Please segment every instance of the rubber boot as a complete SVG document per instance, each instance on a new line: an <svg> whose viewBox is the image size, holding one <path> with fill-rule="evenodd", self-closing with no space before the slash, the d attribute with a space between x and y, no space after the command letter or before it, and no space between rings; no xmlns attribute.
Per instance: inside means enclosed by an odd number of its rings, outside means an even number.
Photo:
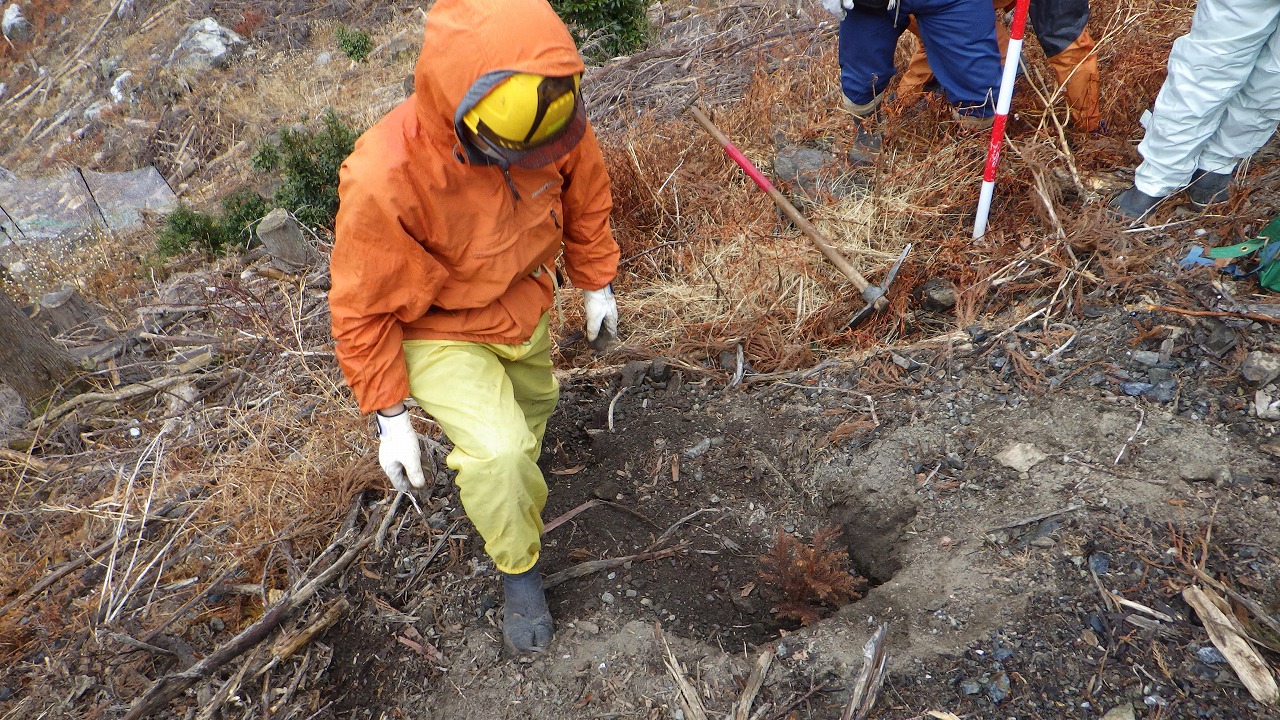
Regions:
<svg viewBox="0 0 1280 720"><path fill-rule="evenodd" d="M855 131L853 142L848 154L849 163L855 167L867 167L874 166L883 146L883 137L876 127L879 117L879 109L885 93L881 93L867 103L859 106L842 95L842 107L853 116Z"/></svg>
<svg viewBox="0 0 1280 720"><path fill-rule="evenodd" d="M1111 201L1108 213L1113 219L1123 222L1136 222L1146 217L1164 198L1148 195L1142 192L1135 187L1130 187Z"/></svg>
<svg viewBox="0 0 1280 720"><path fill-rule="evenodd" d="M1186 193L1196 211L1202 211L1212 205L1227 201L1229 197L1229 185L1232 179L1232 173L1220 173L1210 172L1200 169L1195 169Z"/></svg>
<svg viewBox="0 0 1280 720"><path fill-rule="evenodd" d="M504 586L504 603L503 636L505 645L513 654L541 653L549 645L554 632L552 620L546 601L542 578L536 565L528 571L518 574L503 574Z"/></svg>

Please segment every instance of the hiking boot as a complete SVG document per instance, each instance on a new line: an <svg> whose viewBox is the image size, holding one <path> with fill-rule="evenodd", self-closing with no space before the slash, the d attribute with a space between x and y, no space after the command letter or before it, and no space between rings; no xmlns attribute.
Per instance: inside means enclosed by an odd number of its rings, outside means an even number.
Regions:
<svg viewBox="0 0 1280 720"><path fill-rule="evenodd" d="M1229 190L1229 185L1232 179L1232 173L1220 173L1210 172L1200 169L1196 169L1193 174L1187 190L1187 195L1193 206L1197 211L1202 211L1212 205L1227 201L1230 195Z"/></svg>
<svg viewBox="0 0 1280 720"><path fill-rule="evenodd" d="M1145 218L1165 198L1152 196L1142 192L1135 187L1130 187L1111 201L1108 214L1112 219L1123 222L1136 222Z"/></svg>
<svg viewBox="0 0 1280 720"><path fill-rule="evenodd" d="M874 166L883 146L883 138L881 133L873 127L879 121L879 109L885 94L881 93L864 105L854 104L847 96L842 95L842 108L854 117L855 135L852 146L848 153L848 160L853 167L867 167Z"/></svg>
<svg viewBox="0 0 1280 720"><path fill-rule="evenodd" d="M543 651L551 641L554 632L552 619L546 601L542 578L536 565L528 571L518 574L503 574L504 592L503 638L508 650L515 654L539 653Z"/></svg>
<svg viewBox="0 0 1280 720"><path fill-rule="evenodd" d="M988 116L984 117L953 112L953 116L960 127L967 130L974 131L990 130L994 124L994 116Z"/></svg>

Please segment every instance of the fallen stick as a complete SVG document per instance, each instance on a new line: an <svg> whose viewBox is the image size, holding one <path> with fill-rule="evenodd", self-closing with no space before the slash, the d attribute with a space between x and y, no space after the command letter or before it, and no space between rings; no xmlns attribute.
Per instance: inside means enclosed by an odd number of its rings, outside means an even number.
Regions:
<svg viewBox="0 0 1280 720"><path fill-rule="evenodd" d="M687 547L686 542L682 544L652 552L644 552L618 558L587 561L550 575L544 580L544 587L549 589L570 580L605 570L621 567L629 563L652 561L676 555Z"/></svg>
<svg viewBox="0 0 1280 720"><path fill-rule="evenodd" d="M1280 621L1275 620L1261 605L1212 577L1200 568L1192 566L1191 569L1195 575L1212 587L1224 593L1251 612L1256 619L1277 635L1280 639Z"/></svg>
<svg viewBox="0 0 1280 720"><path fill-rule="evenodd" d="M1189 316L1202 317L1224 317L1246 319L1262 322L1273 323L1280 323L1280 317L1254 313L1238 313L1219 311L1200 311L1161 305L1148 305L1144 308L1149 311L1162 311Z"/></svg>
<svg viewBox="0 0 1280 720"><path fill-rule="evenodd" d="M158 710L196 683L211 676L218 668L255 646L275 630L278 625L314 596L319 589L345 571L360 553L372 543L374 537L370 535L361 539L313 580L297 590L289 593L271 608L258 620L189 669L160 678L140 697L136 700L122 720L138 720Z"/></svg>
<svg viewBox="0 0 1280 720"><path fill-rule="evenodd" d="M697 691L687 678L680 663L669 646L661 630L660 624L655 624L655 636L662 644L664 651L664 664L677 686L679 702L684 712L684 716L692 720L708 720L707 712Z"/></svg>
<svg viewBox="0 0 1280 720"><path fill-rule="evenodd" d="M1002 530L1015 528L1034 523L1037 523L1050 518L1070 513L1083 508L1084 504L1073 504L1064 508L1023 518L1019 520L987 530L984 534L993 533Z"/></svg>
<svg viewBox="0 0 1280 720"><path fill-rule="evenodd" d="M542 533L544 535L548 534L556 528L575 517L579 514L602 503L599 499L592 499L581 504L545 524Z"/></svg>
<svg viewBox="0 0 1280 720"><path fill-rule="evenodd" d="M268 663L255 673L255 678L260 677L280 663L290 658L301 648L330 627L350 609L350 605L345 596L338 596L335 600L331 601L322 614L316 621L302 630L280 640L270 649L271 659Z"/></svg>
<svg viewBox="0 0 1280 720"><path fill-rule="evenodd" d="M1254 649L1236 630L1229 619L1204 590L1196 586L1188 586L1181 595L1200 618L1214 645L1225 657L1254 700L1265 705L1275 704L1280 698L1280 690L1270 668Z"/></svg>
<svg viewBox="0 0 1280 720"><path fill-rule="evenodd" d="M762 686L775 654L772 650L767 650L759 656L751 673L748 678L738 701L735 706L731 720L750 720L750 711Z"/></svg>
<svg viewBox="0 0 1280 720"><path fill-rule="evenodd" d="M40 417L33 420L25 427L29 430L39 430L47 424L60 418L82 405L124 401L160 392L172 386L193 380L201 376L193 373L157 379L152 381L129 385L115 392L110 393L94 392L83 393L53 408Z"/></svg>
<svg viewBox="0 0 1280 720"><path fill-rule="evenodd" d="M866 643L863 650L864 658L862 666L856 679L847 705L841 716L841 720L865 720L876 702L886 675L888 655L885 647L888 627L888 623L883 623Z"/></svg>

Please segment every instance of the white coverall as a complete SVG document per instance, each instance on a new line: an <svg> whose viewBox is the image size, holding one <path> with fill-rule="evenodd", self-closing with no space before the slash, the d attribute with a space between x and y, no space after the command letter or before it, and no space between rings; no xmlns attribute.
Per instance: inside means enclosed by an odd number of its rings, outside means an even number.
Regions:
<svg viewBox="0 0 1280 720"><path fill-rule="evenodd" d="M1168 63L1168 73L1151 114L1144 118L1145 136L1138 148L1145 161L1135 171L1135 188L1153 197L1164 197L1189 184L1194 170L1226 174L1232 172L1239 160L1248 158L1268 141L1280 122L1280 0L1199 0L1189 33L1174 41Z"/></svg>

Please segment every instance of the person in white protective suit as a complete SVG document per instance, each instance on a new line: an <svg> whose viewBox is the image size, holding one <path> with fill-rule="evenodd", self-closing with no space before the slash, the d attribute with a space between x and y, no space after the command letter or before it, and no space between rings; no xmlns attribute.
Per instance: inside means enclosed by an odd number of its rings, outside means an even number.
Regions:
<svg viewBox="0 0 1280 720"><path fill-rule="evenodd" d="M1280 122L1280 0L1199 0L1189 33L1175 40L1168 63L1168 75L1156 99L1153 112L1144 115L1145 135L1138 148L1144 160L1135 171L1134 185L1111 201L1112 214L1118 219L1133 222L1143 219L1163 200L1185 187L1191 204L1199 211L1229 198L1229 186L1238 163L1252 155L1269 140Z"/></svg>

